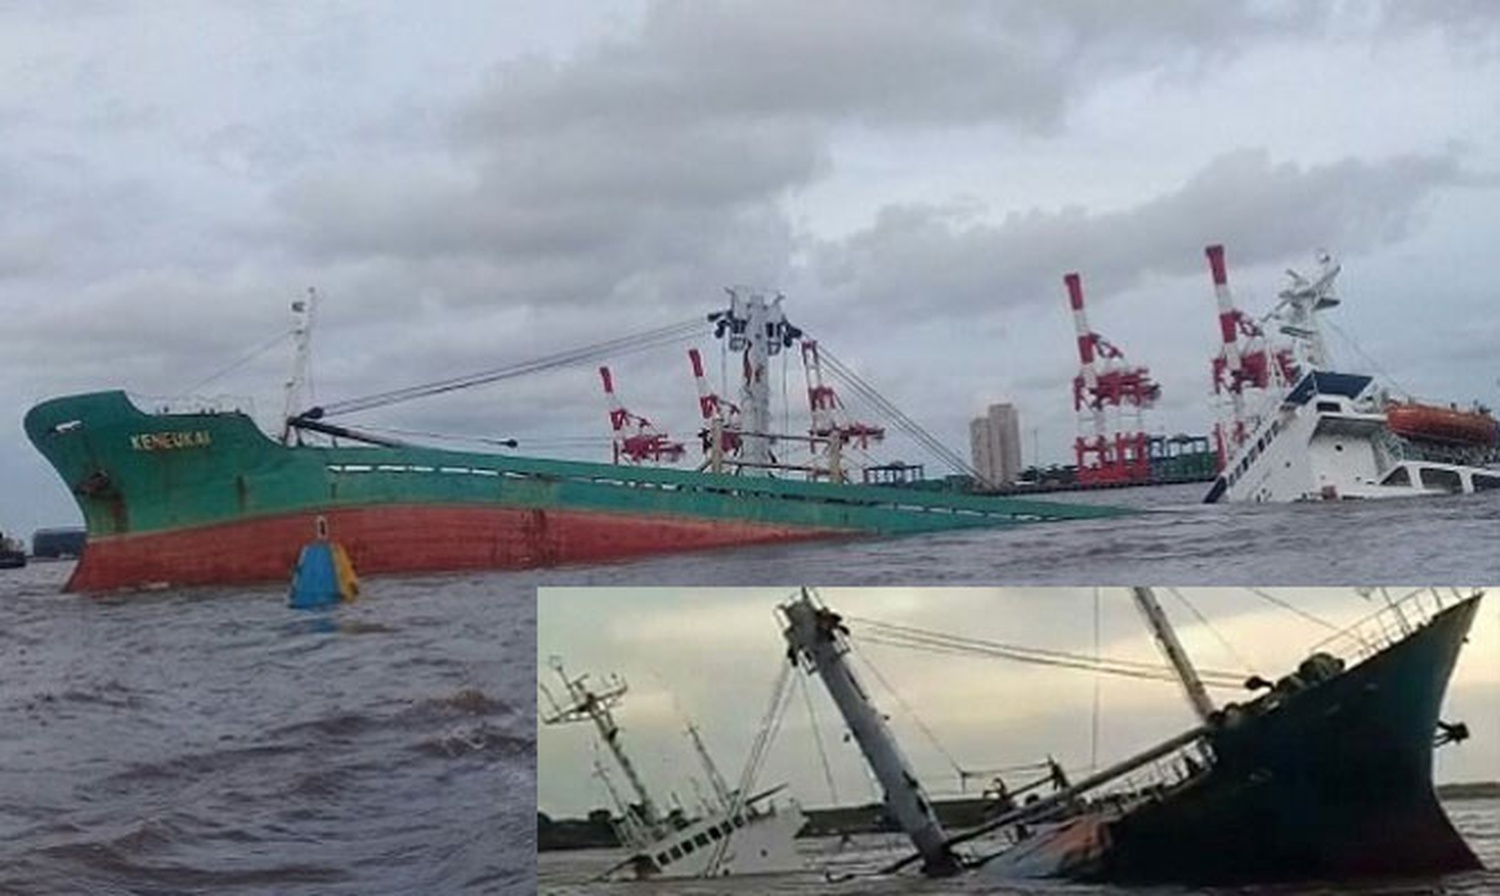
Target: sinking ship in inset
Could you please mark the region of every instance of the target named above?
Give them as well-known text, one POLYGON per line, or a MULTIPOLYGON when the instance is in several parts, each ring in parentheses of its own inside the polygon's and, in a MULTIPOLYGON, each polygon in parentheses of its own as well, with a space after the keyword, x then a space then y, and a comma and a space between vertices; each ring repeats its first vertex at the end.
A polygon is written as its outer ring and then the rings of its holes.
MULTIPOLYGON (((425 447, 330 422, 334 416, 442 393, 687 338, 705 326, 702 319, 469 376, 307 409, 303 398, 314 297, 298 305, 298 350, 280 439, 265 435, 247 414, 229 407, 143 410, 120 390, 49 399, 27 413, 24 430, 71 491, 87 525, 88 545, 67 586, 73 590, 282 581, 320 524, 343 546, 362 575, 492 568, 513 569, 615 560, 685 550, 871 535, 891 535, 1116 516, 1125 510, 952 492, 911 481, 920 467, 872 464, 856 474, 855 455, 884 436, 884 428, 850 420, 821 370, 837 363, 784 317, 780 301, 755 291, 731 290, 729 307, 707 316, 714 332, 744 369, 739 405, 710 390, 696 349, 689 353, 699 390, 703 460, 697 470, 672 470, 649 464, 681 458, 686 448, 619 403, 608 368, 601 368, 610 406, 615 464, 425 447), (805 433, 776 433, 770 403, 770 358, 799 344, 807 372, 811 425, 805 433)), ((936 441, 888 403, 895 420, 930 446, 936 441)), ((878 393, 845 368, 863 394, 881 405, 878 393)))
POLYGON ((664 812, 659 801, 652 796, 625 747, 613 712, 628 688, 624 680, 614 676, 593 688, 585 676, 568 677, 559 659, 552 664, 566 691, 559 700, 542 685, 542 691, 552 706, 541 722, 551 725, 588 722, 596 728, 597 741, 608 750, 618 771, 627 780, 633 802, 623 797, 602 763, 595 761, 594 776, 606 786, 616 809, 610 821, 625 856, 599 877, 634 879, 713 878, 793 872, 804 867, 792 841, 806 821, 797 805, 789 800, 775 801, 783 786, 755 793, 748 792, 755 762, 753 752, 738 787, 729 787, 692 724, 686 730, 713 794, 693 812, 678 808, 664 812))
MULTIPOLYGON (((792 663, 822 680, 883 791, 883 810, 910 837, 915 853, 883 869, 887 874, 916 863, 933 877, 971 871, 1003 878, 1059 878, 1088 882, 1210 885, 1441 874, 1479 869, 1480 862, 1446 816, 1434 793, 1431 776, 1433 747, 1469 736, 1465 725, 1441 721, 1439 713, 1448 681, 1479 604, 1480 594, 1413 592, 1346 630, 1279 680, 1246 683, 1266 692, 1243 702, 1215 705, 1150 589, 1136 588, 1133 595, 1199 719, 1198 726, 1072 784, 1059 775, 1000 794, 989 822, 963 833, 948 833, 881 713, 849 666, 849 624, 806 590, 779 608, 792 663), (1054 792, 1018 805, 1014 797, 1050 782, 1054 792), (1350 664, 1334 652, 1347 647, 1350 664)), ((916 632, 928 650, 984 646, 970 638, 916 632)))
POLYGON ((1225 399, 1225 417, 1215 429, 1221 471, 1204 500, 1265 502, 1396 497, 1467 493, 1500 489, 1500 428, 1487 408, 1463 409, 1388 397, 1372 387, 1374 377, 1334 370, 1323 334, 1319 315, 1341 303, 1332 289, 1341 267, 1322 252, 1315 275, 1292 272, 1274 310, 1257 323, 1235 307, 1228 284, 1223 246, 1206 247, 1218 302, 1222 347, 1213 364, 1215 391, 1225 399), (1273 343, 1268 327, 1285 340, 1273 343))

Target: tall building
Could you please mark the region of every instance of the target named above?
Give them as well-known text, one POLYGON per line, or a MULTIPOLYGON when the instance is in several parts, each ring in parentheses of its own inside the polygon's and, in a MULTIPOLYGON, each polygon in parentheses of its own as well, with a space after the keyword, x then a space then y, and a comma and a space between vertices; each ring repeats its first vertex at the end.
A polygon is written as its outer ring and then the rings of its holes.
POLYGON ((1021 449, 1019 417, 1014 406, 1007 403, 989 406, 986 415, 972 420, 970 426, 972 463, 984 481, 993 486, 1017 481, 1021 470, 1021 449))

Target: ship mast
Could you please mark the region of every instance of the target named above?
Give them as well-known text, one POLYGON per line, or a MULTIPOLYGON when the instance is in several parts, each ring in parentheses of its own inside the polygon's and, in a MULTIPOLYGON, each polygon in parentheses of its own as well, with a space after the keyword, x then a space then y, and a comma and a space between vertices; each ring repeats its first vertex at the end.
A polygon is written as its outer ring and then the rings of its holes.
POLYGON ((553 712, 541 718, 544 724, 563 724, 588 720, 593 722, 600 738, 608 748, 629 783, 637 798, 641 819, 647 827, 653 830, 658 827, 661 817, 634 765, 620 743, 620 731, 612 716, 612 708, 617 705, 628 687, 622 678, 613 677, 598 691, 590 690, 585 684, 587 674, 569 679, 559 658, 553 658, 551 665, 566 687, 568 702, 560 706, 554 703, 553 712))
POLYGON ((1291 284, 1279 293, 1280 302, 1272 315, 1281 320, 1280 332, 1293 338, 1300 349, 1303 362, 1312 370, 1325 369, 1329 361, 1317 312, 1339 305, 1339 299, 1332 292, 1333 282, 1342 269, 1327 251, 1319 251, 1317 258, 1319 270, 1312 280, 1294 270, 1287 269, 1291 284))
POLYGON ((768 303, 763 292, 743 287, 728 288, 731 304, 727 312, 717 313, 710 318, 720 322, 716 332, 722 336, 727 328, 730 351, 743 352, 744 370, 740 401, 743 434, 741 440, 742 474, 766 476, 773 462, 771 451, 772 416, 770 406, 770 359, 800 335, 800 331, 786 320, 781 307, 784 297, 779 294, 768 303))
POLYGON ((1161 650, 1177 674, 1189 701, 1200 720, 1207 723, 1214 712, 1215 708, 1202 682, 1150 588, 1136 587, 1131 589, 1137 606, 1150 627, 1161 650))
POLYGON ((706 775, 718 801, 720 809, 726 812, 730 809, 732 802, 731 795, 726 783, 703 743, 699 731, 693 723, 687 722, 686 730, 702 765, 706 775))
POLYGON ((960 862, 947 844, 947 836, 917 778, 885 722, 844 659, 849 650, 841 617, 826 607, 815 605, 805 587, 799 597, 779 607, 787 623, 783 633, 789 645, 789 658, 819 675, 884 791, 885 811, 901 825, 922 857, 923 872, 930 876, 950 875, 960 870, 960 862))
POLYGON ((310 389, 310 352, 312 333, 318 296, 316 289, 309 287, 306 299, 293 301, 290 307, 294 315, 294 353, 292 373, 285 385, 285 402, 281 440, 285 444, 292 444, 294 428, 291 424, 292 419, 300 414, 305 406, 305 393, 310 389))

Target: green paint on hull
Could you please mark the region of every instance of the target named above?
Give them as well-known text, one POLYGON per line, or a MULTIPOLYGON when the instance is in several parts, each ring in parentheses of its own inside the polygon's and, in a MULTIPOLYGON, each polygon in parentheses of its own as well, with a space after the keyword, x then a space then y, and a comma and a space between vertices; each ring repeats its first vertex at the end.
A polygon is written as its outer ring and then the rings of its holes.
POLYGON ((1045 521, 1113 517, 1128 510, 876 486, 831 484, 408 447, 288 447, 269 439, 244 413, 143 413, 119 390, 53 399, 33 407, 24 420, 28 437, 56 468, 82 508, 90 538, 173 531, 291 512, 401 504, 469 504, 740 521, 862 534, 900 534, 1045 521))

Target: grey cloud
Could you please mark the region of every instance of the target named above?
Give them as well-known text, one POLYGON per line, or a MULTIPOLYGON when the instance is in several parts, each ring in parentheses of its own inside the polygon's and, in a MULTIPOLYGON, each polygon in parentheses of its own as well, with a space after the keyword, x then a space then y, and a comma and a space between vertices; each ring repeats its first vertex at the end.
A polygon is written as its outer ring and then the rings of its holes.
POLYGON ((1137 283, 1148 274, 1181 274, 1203 270, 1202 247, 1211 241, 1228 244, 1232 263, 1250 264, 1304 257, 1320 245, 1342 252, 1359 252, 1394 242, 1408 234, 1426 199, 1438 188, 1463 181, 1467 176, 1453 157, 1405 156, 1374 163, 1353 159, 1313 166, 1274 162, 1264 150, 1239 150, 1215 158, 1177 190, 1122 212, 1094 213, 1078 207, 1010 213, 998 224, 973 221, 972 209, 931 205, 885 206, 870 227, 842 241, 825 241, 813 256, 819 283, 867 306, 894 308, 921 299, 924 313, 937 316, 966 314, 992 305, 1056 301, 1063 272, 1081 270, 1090 291, 1103 294, 1137 283))

